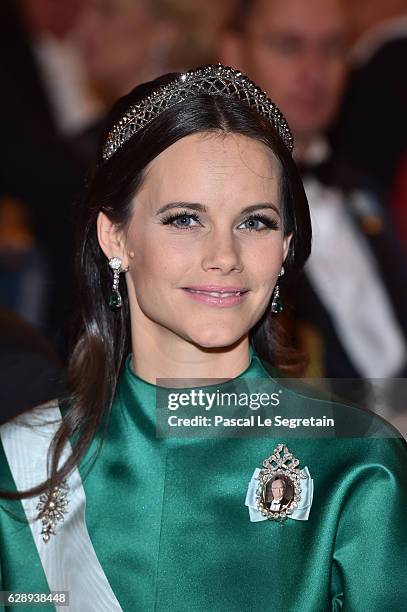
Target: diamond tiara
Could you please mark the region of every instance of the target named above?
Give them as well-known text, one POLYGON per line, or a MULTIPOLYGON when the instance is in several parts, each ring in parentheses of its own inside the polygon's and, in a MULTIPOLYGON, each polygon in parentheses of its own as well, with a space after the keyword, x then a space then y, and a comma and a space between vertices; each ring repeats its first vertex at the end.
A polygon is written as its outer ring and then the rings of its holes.
POLYGON ((270 121, 290 152, 292 152, 294 146, 292 133, 285 119, 280 111, 264 91, 239 71, 217 64, 191 70, 183 74, 174 81, 163 86, 136 104, 131 106, 125 114, 111 130, 108 134, 103 150, 102 156, 104 160, 108 159, 136 133, 160 115, 165 110, 187 99, 203 93, 238 99, 257 111, 270 121))

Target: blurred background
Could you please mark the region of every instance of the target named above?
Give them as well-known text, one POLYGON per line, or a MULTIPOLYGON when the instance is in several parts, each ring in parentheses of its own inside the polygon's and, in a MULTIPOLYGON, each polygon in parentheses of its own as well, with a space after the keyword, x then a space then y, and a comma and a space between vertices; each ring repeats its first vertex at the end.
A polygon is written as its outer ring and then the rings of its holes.
POLYGON ((295 159, 300 169, 310 205, 314 234, 313 251, 298 285, 282 292, 285 308, 279 316, 293 344, 306 353, 309 362, 301 376, 339 380, 340 391, 351 399, 364 394, 369 379, 369 405, 407 432, 407 401, 403 383, 407 377, 407 78, 407 13, 405 0, 371 0, 367 3, 342 0, 55 0, 2 0, 0 6, 1 146, 0 155, 0 325, 2 372, 8 381, 20 381, 25 375, 21 363, 39 364, 41 392, 26 388, 26 400, 6 388, 0 421, 60 392, 67 357, 70 322, 76 300, 73 273, 73 213, 96 149, 105 114, 113 101, 140 83, 170 71, 180 71, 219 61, 241 70, 258 83, 279 106, 295 135, 295 159), (27 360, 10 359, 10 349, 27 360))

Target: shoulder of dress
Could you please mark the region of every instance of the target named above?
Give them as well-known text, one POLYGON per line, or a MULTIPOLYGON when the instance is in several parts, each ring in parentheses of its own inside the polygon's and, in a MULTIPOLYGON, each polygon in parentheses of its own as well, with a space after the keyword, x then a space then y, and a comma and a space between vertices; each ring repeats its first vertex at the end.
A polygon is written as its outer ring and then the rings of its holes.
MULTIPOLYGON (((392 467, 399 469, 404 475, 407 484, 407 441, 400 435, 400 437, 372 437, 367 439, 365 446, 366 452, 365 457, 370 459, 374 458, 377 465, 381 465, 384 467, 392 467)), ((388 427, 392 427, 390 423, 388 427)))
POLYGON ((46 444, 50 443, 62 420, 62 417, 58 399, 54 399, 36 406, 28 411, 18 415, 0 426, 0 450, 2 449, 8 459, 9 463, 13 457, 18 458, 18 454, 24 447, 34 459, 37 452, 46 444))
POLYGON ((390 422, 373 410, 365 406, 349 401, 339 396, 337 390, 325 385, 325 379, 318 379, 291 377, 285 373, 281 373, 263 360, 259 360, 266 375, 277 382, 280 396, 280 401, 286 410, 286 417, 301 417, 306 419, 310 417, 320 418, 324 417, 333 419, 334 423, 335 437, 359 439, 363 444, 370 439, 383 440, 383 445, 391 446, 398 449, 403 453, 407 453, 407 443, 398 429, 390 422))
MULTIPOLYGON (((17 416, 0 426, 0 472, 4 477, 7 486, 3 486, 3 478, 0 479, 0 488, 10 489, 10 473, 16 481, 16 476, 21 474, 34 479, 37 472, 42 471, 47 462, 47 454, 52 440, 61 423, 62 417, 58 400, 54 399, 36 406, 32 409, 17 416)), ((23 489, 29 488, 38 483, 31 480, 18 488, 23 489)))
POLYGON ((62 418, 60 408, 59 400, 56 398, 38 405, 29 410, 14 417, 0 426, 0 435, 2 436, 6 432, 15 430, 21 427, 45 426, 62 418))

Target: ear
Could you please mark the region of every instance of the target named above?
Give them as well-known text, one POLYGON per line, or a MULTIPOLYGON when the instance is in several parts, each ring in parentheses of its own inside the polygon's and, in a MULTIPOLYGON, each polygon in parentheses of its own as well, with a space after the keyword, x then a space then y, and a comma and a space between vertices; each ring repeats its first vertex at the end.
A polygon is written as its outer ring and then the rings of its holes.
POLYGON ((244 67, 242 47, 242 37, 239 35, 232 32, 225 32, 220 38, 218 48, 218 53, 219 61, 223 64, 234 68, 238 70, 244 71, 244 67))
POLYGON ((292 233, 283 238, 283 264, 288 254, 290 245, 293 235, 293 233, 292 233))
POLYGON ((114 224, 104 212, 100 211, 97 218, 97 234, 100 247, 108 259, 119 256, 122 261, 122 267, 127 268, 129 264, 127 252, 125 248, 125 241, 123 232, 114 224))

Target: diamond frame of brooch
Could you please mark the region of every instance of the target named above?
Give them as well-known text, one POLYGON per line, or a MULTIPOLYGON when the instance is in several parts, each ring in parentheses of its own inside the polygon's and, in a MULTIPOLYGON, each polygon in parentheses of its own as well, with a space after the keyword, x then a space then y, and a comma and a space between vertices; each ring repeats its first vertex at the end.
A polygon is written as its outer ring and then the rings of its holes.
POLYGON ((132 105, 108 134, 103 149, 102 158, 106 161, 136 133, 160 115, 165 110, 187 99, 203 93, 239 99, 268 119, 276 130, 290 152, 292 152, 294 146, 293 135, 283 115, 274 102, 252 81, 240 72, 232 68, 217 64, 191 70, 183 74, 174 81, 161 87, 135 105, 132 105))
POLYGON ((297 466, 301 462, 289 451, 288 446, 280 442, 269 457, 263 461, 263 467, 260 471, 257 477, 259 483, 256 493, 256 501, 257 507, 261 514, 271 520, 283 521, 297 508, 298 503, 301 499, 301 487, 300 480, 306 477, 297 466), (264 503, 264 492, 268 482, 273 478, 281 475, 290 480, 293 486, 294 494, 290 503, 279 511, 271 511, 264 503), (283 450, 283 456, 280 455, 283 450))

